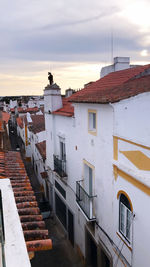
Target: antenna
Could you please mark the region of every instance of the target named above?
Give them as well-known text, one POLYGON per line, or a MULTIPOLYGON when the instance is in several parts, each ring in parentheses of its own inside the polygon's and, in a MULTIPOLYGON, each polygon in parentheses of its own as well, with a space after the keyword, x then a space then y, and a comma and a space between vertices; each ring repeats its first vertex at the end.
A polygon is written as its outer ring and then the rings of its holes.
POLYGON ((114 52, 113 49, 114 51, 114 46, 113 33, 113 29, 111 29, 111 60, 113 64, 113 60, 114 56, 113 54, 114 52))
POLYGON ((49 69, 51 73, 52 71, 52 67, 51 63, 49 63, 50 68, 49 69))

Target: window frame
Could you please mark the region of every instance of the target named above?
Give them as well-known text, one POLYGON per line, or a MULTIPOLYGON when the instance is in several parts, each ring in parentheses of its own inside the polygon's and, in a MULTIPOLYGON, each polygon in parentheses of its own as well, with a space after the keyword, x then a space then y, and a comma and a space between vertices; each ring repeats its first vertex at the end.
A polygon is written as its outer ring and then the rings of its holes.
POLYGON ((88 109, 88 132, 93 135, 97 135, 97 110, 88 109), (93 124, 95 124, 95 127, 93 127, 93 124))
POLYGON ((60 158, 62 161, 66 161, 66 147, 65 140, 63 140, 61 139, 59 143, 60 149, 60 158))
POLYGON ((83 176, 83 181, 82 183, 83 187, 90 197, 91 196, 95 194, 95 167, 90 163, 84 159, 83 160, 83 171, 82 178, 83 176), (87 186, 86 182, 88 181, 88 186, 87 186), (88 188, 88 191, 87 189, 88 188))
POLYGON ((129 244, 131 244, 132 234, 132 208, 129 201, 127 197, 122 193, 119 198, 119 232, 125 239, 129 244), (124 201, 121 200, 121 196, 123 196, 124 200, 124 201), (125 202, 126 200, 126 204, 125 202), (129 231, 128 229, 129 227, 129 231), (129 224, 131 225, 128 225, 129 224))

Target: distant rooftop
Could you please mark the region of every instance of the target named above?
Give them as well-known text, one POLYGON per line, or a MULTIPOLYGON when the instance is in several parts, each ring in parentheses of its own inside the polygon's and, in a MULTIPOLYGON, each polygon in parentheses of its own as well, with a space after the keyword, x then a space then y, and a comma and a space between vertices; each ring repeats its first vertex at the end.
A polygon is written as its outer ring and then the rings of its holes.
POLYGON ((142 66, 140 66, 118 71, 109 73, 109 74, 87 86, 70 97, 69 100, 71 102, 95 103, 109 103, 109 102, 113 103, 136 95, 141 93, 148 92, 150 91, 150 64, 142 66))

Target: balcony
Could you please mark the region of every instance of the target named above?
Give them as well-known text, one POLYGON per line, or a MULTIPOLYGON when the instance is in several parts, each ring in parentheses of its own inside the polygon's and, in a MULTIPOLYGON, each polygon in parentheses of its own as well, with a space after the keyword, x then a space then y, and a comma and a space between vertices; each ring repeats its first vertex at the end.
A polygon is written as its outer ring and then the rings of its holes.
POLYGON ((66 177, 67 177, 66 170, 66 160, 63 160, 59 159, 59 157, 55 155, 54 156, 54 171, 56 171, 59 175, 59 176, 63 178, 66 177))
POLYGON ((76 184, 76 201, 89 220, 94 220, 96 219, 94 213, 94 198, 97 196, 90 196, 81 185, 81 182, 83 181, 77 181, 76 184))

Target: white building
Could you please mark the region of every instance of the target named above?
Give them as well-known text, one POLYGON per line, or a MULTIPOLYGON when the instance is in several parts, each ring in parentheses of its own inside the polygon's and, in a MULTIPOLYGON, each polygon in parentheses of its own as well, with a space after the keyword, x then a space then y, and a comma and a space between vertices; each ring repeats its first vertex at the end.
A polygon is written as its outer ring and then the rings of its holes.
POLYGON ((37 165, 39 164, 39 160, 41 157, 39 154, 39 152, 37 150, 36 144, 42 142, 46 140, 45 127, 45 123, 44 116, 42 115, 31 115, 31 118, 32 122, 28 127, 28 134, 27 132, 28 140, 28 149, 30 150, 30 154, 29 156, 31 160, 35 171, 37 172, 37 165))
POLYGON ((9 103, 10 109, 14 108, 18 106, 17 100, 11 100, 10 98, 10 105, 9 103))
POLYGON ((114 60, 113 64, 108 66, 106 66, 101 69, 100 76, 101 78, 112 72, 116 72, 117 71, 126 69, 136 67, 139 65, 130 65, 130 58, 128 57, 115 57, 114 60))
POLYGON ((46 148, 47 167, 49 178, 47 182, 49 185, 49 196, 51 204, 71 243, 79 252, 89 265, 96 266, 149 266, 150 259, 149 252, 149 229, 150 217, 146 208, 150 203, 149 165, 150 149, 150 144, 149 140, 150 132, 150 127, 148 121, 150 113, 150 108, 149 104, 150 98, 150 65, 132 68, 111 73, 65 100, 62 100, 59 87, 55 84, 46 87, 44 92, 45 106, 46 148))
POLYGON ((34 163, 35 165, 35 169, 36 175, 38 179, 38 181, 41 187, 41 191, 45 193, 45 197, 47 197, 46 192, 47 192, 46 189, 47 191, 46 185, 45 178, 47 178, 46 168, 45 164, 46 158, 46 140, 43 141, 35 144, 35 159, 34 163))

